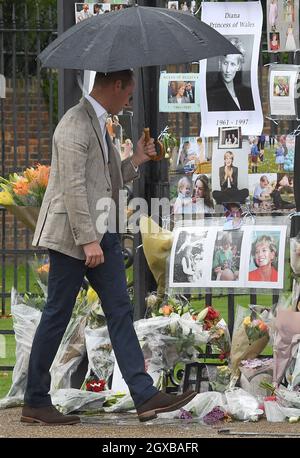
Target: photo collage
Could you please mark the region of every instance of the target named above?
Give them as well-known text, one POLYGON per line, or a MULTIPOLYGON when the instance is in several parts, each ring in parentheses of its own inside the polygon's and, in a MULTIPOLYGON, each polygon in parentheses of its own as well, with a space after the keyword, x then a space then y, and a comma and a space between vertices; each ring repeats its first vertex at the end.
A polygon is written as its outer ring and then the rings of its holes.
MULTIPOLYGON (((238 4, 240 18, 253 20, 253 34, 241 21, 236 24, 231 18, 231 11, 236 13, 237 3, 204 2, 200 19, 209 24, 216 23, 224 24, 224 28, 218 30, 240 51, 241 55, 232 55, 200 61, 198 78, 196 73, 179 74, 162 72, 160 79, 160 112, 197 112, 201 114, 201 122, 198 136, 181 136, 178 140, 178 146, 173 154, 170 169, 170 197, 173 203, 173 211, 176 221, 180 218, 191 219, 215 213, 227 213, 229 203, 238 203, 241 209, 256 213, 277 213, 288 214, 296 208, 293 188, 294 174, 295 137, 293 133, 283 132, 280 128, 270 129, 269 122, 265 124, 257 78, 258 70, 259 44, 256 40, 254 29, 258 30, 260 36, 263 23, 262 10, 258 2, 247 2, 238 4), (235 36, 222 31, 235 26, 236 32, 235 36), (187 95, 191 85, 193 91, 190 100, 187 95)), ((278 120, 287 113, 294 115, 292 108, 295 104, 295 90, 299 70, 298 66, 273 64, 268 93, 278 120)), ((274 2, 269 2, 269 11, 278 7, 283 8, 283 14, 291 19, 299 0, 274 2)), ((279 26, 277 19, 273 28, 279 26)))
POLYGON ((286 239, 286 226, 282 225, 275 226, 261 225, 254 226, 242 226, 238 231, 225 231, 221 226, 176 228, 174 232, 174 239, 170 258, 169 285, 171 289, 216 287, 245 288, 261 288, 272 289, 283 288, 284 280, 284 258, 286 239))

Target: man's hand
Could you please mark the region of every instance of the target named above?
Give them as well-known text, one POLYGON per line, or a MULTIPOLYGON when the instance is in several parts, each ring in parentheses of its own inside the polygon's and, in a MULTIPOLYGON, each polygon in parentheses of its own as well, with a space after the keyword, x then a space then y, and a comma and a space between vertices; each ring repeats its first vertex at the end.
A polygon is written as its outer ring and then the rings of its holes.
POLYGON ((152 157, 156 157, 157 153, 155 149, 154 140, 153 138, 150 138, 149 142, 145 145, 145 134, 143 133, 137 143, 137 147, 135 152, 132 157, 132 160, 135 166, 138 166, 145 162, 149 161, 152 157))
POLYGON ((86 260, 85 265, 90 268, 93 268, 104 262, 104 255, 98 241, 95 241, 90 243, 83 245, 83 249, 86 256, 86 260))

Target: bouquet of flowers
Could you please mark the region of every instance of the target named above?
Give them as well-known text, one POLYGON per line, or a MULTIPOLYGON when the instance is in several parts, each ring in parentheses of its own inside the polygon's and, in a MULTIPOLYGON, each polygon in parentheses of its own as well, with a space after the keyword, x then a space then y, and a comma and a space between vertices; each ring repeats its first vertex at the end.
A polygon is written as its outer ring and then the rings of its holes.
POLYGON ((217 366, 215 371, 214 376, 211 375, 209 370, 209 382, 211 387, 213 391, 216 391, 221 393, 225 392, 229 385, 231 377, 231 372, 230 368, 226 365, 221 365, 223 366, 217 366))
POLYGON ((35 167, 27 168, 23 173, 19 175, 16 173, 9 175, 9 179, 0 178, 0 186, 4 192, 4 194, 0 193, 0 204, 5 205, 29 206, 40 207, 48 184, 50 169, 51 167, 39 164, 35 167))
POLYGON ((34 230, 42 201, 48 184, 50 170, 50 166, 38 164, 36 167, 27 168, 23 173, 19 174, 16 173, 10 174, 8 180, 0 176, 0 205, 4 206, 29 228, 34 230))
POLYGON ((235 325, 233 334, 230 358, 232 371, 237 377, 239 374, 239 366, 242 360, 253 359, 260 354, 269 342, 269 328, 264 320, 262 320, 260 312, 264 308, 257 306, 249 306, 250 309, 239 306, 237 310, 237 315, 235 321, 235 325))
POLYGON ((97 328, 93 328, 86 326, 84 331, 86 348, 89 362, 88 374, 86 377, 84 384, 84 388, 88 391, 100 392, 105 390, 108 386, 109 379, 113 373, 115 360, 114 354, 112 350, 112 347, 108 332, 107 326, 102 326, 97 328))
POLYGON ((209 335, 208 341, 211 346, 213 351, 219 351, 220 353, 218 358, 222 360, 228 358, 230 353, 230 336, 226 322, 221 317, 219 311, 215 310, 212 306, 208 306, 202 311, 198 315, 194 315, 194 319, 199 322, 203 324, 203 329, 208 331, 209 335))
POLYGON ((253 343, 254 342, 265 336, 269 337, 268 328, 268 327, 262 320, 258 319, 252 319, 250 315, 248 315, 243 321, 244 328, 246 332, 249 342, 249 343, 253 343))
POLYGON ((13 319, 13 324, 16 342, 16 361, 12 376, 12 384, 5 398, 0 401, 0 408, 3 408, 20 405, 23 403, 24 394, 27 382, 27 376, 29 360, 33 339, 41 317, 41 311, 45 302, 44 298, 37 296, 33 296, 29 293, 22 295, 18 294, 15 288, 12 288, 11 295, 11 311, 13 319))
POLYGON ((51 389, 71 388, 71 376, 76 371, 86 352, 85 339, 84 335, 87 319, 93 304, 88 298, 88 293, 85 289, 81 289, 76 300, 71 319, 65 332, 59 348, 50 370, 52 378, 51 389))

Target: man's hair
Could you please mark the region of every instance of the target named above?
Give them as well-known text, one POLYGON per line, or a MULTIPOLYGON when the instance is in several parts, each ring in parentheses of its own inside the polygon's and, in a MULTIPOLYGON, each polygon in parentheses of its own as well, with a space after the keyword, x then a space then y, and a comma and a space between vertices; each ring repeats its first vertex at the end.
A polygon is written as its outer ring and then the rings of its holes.
POLYGON ((106 73, 97 72, 95 76, 95 85, 100 85, 98 86, 106 87, 111 84, 117 82, 115 81, 121 80, 122 86, 123 89, 127 87, 129 84, 133 82, 134 77, 134 73, 132 70, 128 69, 129 70, 123 70, 114 72, 106 73))

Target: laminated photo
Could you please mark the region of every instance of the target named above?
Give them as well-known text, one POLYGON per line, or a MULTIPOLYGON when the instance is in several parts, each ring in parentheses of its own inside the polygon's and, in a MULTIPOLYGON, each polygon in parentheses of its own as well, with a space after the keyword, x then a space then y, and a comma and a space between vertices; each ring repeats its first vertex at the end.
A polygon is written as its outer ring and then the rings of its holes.
POLYGON ((268 45, 268 52, 293 52, 299 49, 299 0, 267 0, 267 23, 268 45))
POLYGON ((170 199, 172 203, 172 212, 174 215, 176 220, 194 218, 194 216, 214 213, 214 205, 211 193, 211 179, 210 175, 200 174, 193 174, 178 173, 170 175, 170 199))
POLYGON ((219 127, 229 127, 240 126, 244 135, 260 134, 263 128, 263 116, 257 75, 258 71, 258 63, 260 48, 260 41, 263 17, 261 3, 257 1, 250 2, 203 2, 201 19, 220 33, 227 39, 239 50, 239 54, 234 54, 206 59, 200 61, 200 72, 201 89, 200 99, 202 120, 200 136, 217 136, 219 127))
POLYGON ((200 96, 199 73, 170 73, 162 72, 160 76, 159 89, 159 112, 200 112, 200 96))
POLYGON ((218 226, 211 226, 191 226, 179 227, 174 230, 174 235, 170 258, 169 279, 169 288, 176 288, 198 289, 205 288, 231 288, 282 289, 284 285, 285 246, 287 225, 245 225, 236 230, 225 230, 218 226))
POLYGON ((171 252, 169 278, 170 287, 205 287, 207 274, 207 259, 209 255, 209 251, 212 241, 207 228, 196 227, 186 229, 182 228, 174 230, 174 240, 171 252))
POLYGON ((232 231, 223 230, 217 232, 213 252, 213 256, 211 274, 211 280, 218 286, 226 286, 228 287, 240 280, 240 272, 241 252, 242 240, 244 235, 243 231, 236 230, 232 231))
POLYGON ((295 99, 297 96, 296 87, 299 71, 299 67, 290 65, 272 65, 270 66, 269 81, 270 112, 271 116, 279 117, 282 116, 287 116, 289 117, 296 116, 296 106, 295 99))
POLYGON ((249 189, 252 207, 252 211, 259 212, 268 212, 279 211, 283 212, 285 211, 289 213, 291 210, 295 209, 294 184, 294 178, 293 174, 287 173, 267 173, 263 174, 253 174, 249 175, 249 189))
POLYGON ((229 147, 227 149, 219 148, 217 139, 215 141, 213 147, 212 174, 212 183, 213 197, 217 204, 222 204, 228 202, 237 202, 244 203, 249 194, 248 189, 248 147, 247 140, 242 141, 242 148, 233 149, 229 147))
POLYGON ((177 10, 180 8, 178 6, 179 2, 177 1, 168 1, 167 6, 168 9, 172 9, 177 10))
POLYGON ((257 226, 252 229, 248 228, 249 232, 249 242, 247 249, 248 268, 246 269, 247 275, 246 285, 251 287, 266 288, 283 288, 284 276, 284 259, 286 232, 286 226, 273 226, 269 227, 261 226, 257 226))
POLYGON ((268 135, 262 134, 259 136, 251 136, 248 138, 249 144, 249 152, 248 150, 249 159, 248 170, 249 174, 262 174, 288 172, 293 174, 294 168, 295 142, 295 135, 268 135))
POLYGON ((206 161, 205 146, 205 141, 200 137, 180 137, 180 144, 176 161, 176 170, 182 170, 186 173, 192 173, 196 171, 198 164, 202 164, 206 161))

